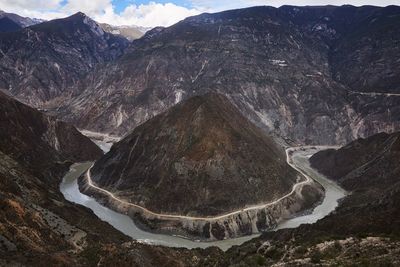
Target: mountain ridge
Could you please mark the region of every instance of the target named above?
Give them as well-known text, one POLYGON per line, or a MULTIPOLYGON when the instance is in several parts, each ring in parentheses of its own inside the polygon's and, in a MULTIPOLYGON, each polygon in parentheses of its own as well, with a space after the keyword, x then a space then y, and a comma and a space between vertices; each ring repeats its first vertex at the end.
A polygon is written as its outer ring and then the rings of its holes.
POLYGON ((371 88, 381 81, 387 89, 392 85, 396 93, 396 75, 400 70, 394 56, 400 53, 395 45, 398 35, 389 34, 397 31, 395 18, 390 19, 391 14, 399 14, 398 8, 353 7, 352 6, 322 8, 302 7, 283 7, 278 9, 269 7, 256 7, 190 17, 170 27, 154 29, 140 39, 134 41, 121 58, 97 69, 95 73, 91 73, 79 86, 82 93, 54 113, 68 121, 89 129, 121 135, 125 134, 138 125, 174 105, 181 100, 209 92, 221 93, 229 97, 245 116, 271 134, 275 134, 290 143, 317 144, 340 144, 381 131, 395 131, 400 124, 397 118, 399 98, 385 95, 372 95, 371 88), (375 36, 387 53, 371 52, 367 42, 369 35, 360 29, 360 53, 348 50, 353 41, 344 33, 351 29, 350 25, 362 25, 377 19, 377 23, 387 23, 380 18, 388 19, 389 31, 373 31, 370 36, 375 36), (362 72, 351 64, 366 65, 366 59, 376 57, 375 61, 368 65, 368 72, 362 72), (353 63, 349 64, 346 55, 351 55, 353 63), (342 73, 353 73, 351 77, 345 77, 342 73), (383 65, 377 62, 386 62, 390 68, 383 65))

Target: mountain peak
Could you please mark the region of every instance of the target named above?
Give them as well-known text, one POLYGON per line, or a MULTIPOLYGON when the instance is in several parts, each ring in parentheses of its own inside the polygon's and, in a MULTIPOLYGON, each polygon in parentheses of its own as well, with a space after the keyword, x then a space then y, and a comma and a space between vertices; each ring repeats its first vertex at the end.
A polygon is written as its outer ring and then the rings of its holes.
POLYGON ((88 17, 86 14, 80 11, 70 16, 70 18, 83 18, 88 17))
POLYGON ((82 12, 78 12, 66 19, 73 21, 78 21, 83 23, 89 26, 92 31, 97 35, 100 36, 104 35, 104 31, 103 30, 98 23, 84 13, 82 12))

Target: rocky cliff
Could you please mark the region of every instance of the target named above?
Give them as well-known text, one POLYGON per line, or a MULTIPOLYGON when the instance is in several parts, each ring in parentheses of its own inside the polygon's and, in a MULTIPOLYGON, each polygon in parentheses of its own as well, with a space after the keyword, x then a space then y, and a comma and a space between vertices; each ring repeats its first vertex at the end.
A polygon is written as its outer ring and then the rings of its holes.
POLYGON ((142 38, 133 42, 125 54, 119 59, 93 72, 80 85, 83 93, 56 113, 80 126, 100 131, 123 135, 138 125, 184 99, 211 91, 227 95, 245 116, 270 133, 280 135, 289 142, 324 144, 342 143, 375 133, 380 130, 391 131, 399 128, 398 96, 389 95, 361 94, 375 89, 380 92, 397 92, 398 63, 395 59, 399 53, 398 49, 397 18, 400 13, 397 7, 378 8, 374 7, 296 7, 286 6, 281 8, 257 7, 212 14, 204 14, 186 19, 168 28, 157 28, 150 31, 142 38), (358 49, 352 50, 355 41, 358 49))

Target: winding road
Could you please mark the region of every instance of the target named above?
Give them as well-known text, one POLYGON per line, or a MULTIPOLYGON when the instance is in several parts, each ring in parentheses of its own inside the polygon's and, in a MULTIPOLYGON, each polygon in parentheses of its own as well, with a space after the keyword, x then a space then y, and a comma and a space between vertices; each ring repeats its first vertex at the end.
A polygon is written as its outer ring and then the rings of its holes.
POLYGON ((287 148, 286 151, 286 160, 289 165, 305 177, 305 180, 294 184, 291 191, 278 199, 271 202, 252 206, 240 209, 221 215, 210 217, 196 217, 181 215, 165 214, 153 212, 142 206, 122 200, 116 196, 111 192, 100 187, 95 185, 91 177, 90 171, 93 165, 88 169, 85 176, 87 180, 88 185, 93 188, 107 195, 116 201, 122 204, 137 208, 141 210, 146 213, 150 214, 159 218, 172 219, 200 220, 209 221, 213 221, 221 219, 244 212, 254 210, 262 209, 269 206, 273 205, 294 194, 297 188, 305 184, 311 183, 313 180, 304 172, 293 164, 291 162, 289 154, 294 148, 287 148))
POLYGON ((352 94, 356 94, 368 96, 386 96, 390 97, 393 96, 397 97, 400 96, 400 93, 391 93, 375 92, 362 92, 352 91, 348 91, 352 94))

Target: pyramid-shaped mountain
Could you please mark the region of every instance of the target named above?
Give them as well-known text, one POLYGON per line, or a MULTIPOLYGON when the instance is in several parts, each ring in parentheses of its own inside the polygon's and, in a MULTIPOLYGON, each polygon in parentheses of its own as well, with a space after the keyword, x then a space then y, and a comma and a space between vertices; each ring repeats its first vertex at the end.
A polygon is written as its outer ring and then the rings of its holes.
POLYGON ((97 161, 91 172, 92 178, 96 184, 114 193, 120 198, 142 206, 154 212, 187 215, 213 216, 257 204, 270 202, 290 192, 297 177, 296 172, 287 165, 284 153, 271 138, 244 117, 228 99, 218 94, 210 93, 205 95, 193 97, 177 105, 168 111, 159 115, 139 126, 123 140, 113 146, 110 152, 97 161))

